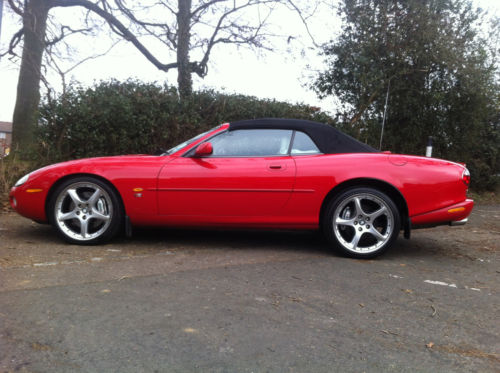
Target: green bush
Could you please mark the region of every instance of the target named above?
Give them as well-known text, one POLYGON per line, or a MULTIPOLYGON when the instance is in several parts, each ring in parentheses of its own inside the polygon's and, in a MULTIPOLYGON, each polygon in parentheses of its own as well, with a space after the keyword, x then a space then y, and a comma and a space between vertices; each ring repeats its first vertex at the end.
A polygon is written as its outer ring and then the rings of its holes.
POLYGON ((219 93, 211 90, 196 91, 191 98, 180 102, 176 88, 129 80, 123 83, 113 80, 102 82, 90 88, 78 87, 71 88, 65 95, 43 103, 40 108, 40 124, 38 130, 39 147, 38 151, 48 162, 65 159, 122 154, 145 153, 154 153, 161 149, 167 149, 197 134, 222 123, 243 119, 266 117, 283 117, 313 120, 333 124, 333 119, 316 108, 300 104, 293 104, 241 95, 219 93))
MULTIPOLYGON (((221 93, 211 90, 196 91, 189 100, 180 101, 176 88, 131 80, 124 82, 112 80, 99 83, 92 87, 73 87, 64 95, 54 100, 46 100, 40 107, 40 120, 37 147, 34 151, 36 166, 63 160, 86 157, 141 153, 152 154, 171 147, 197 134, 222 123, 243 119, 273 117, 307 119, 334 125, 353 136, 374 146, 378 146, 379 131, 358 132, 348 123, 337 121, 317 108, 302 104, 294 104, 242 95, 221 93)), ((466 163, 472 174, 472 188, 476 190, 494 190, 498 186, 500 161, 498 118, 490 118, 491 127, 475 130, 479 118, 463 118, 457 115, 452 122, 468 121, 468 133, 461 131, 448 139, 435 136, 434 156, 466 163)), ((406 141, 411 135, 403 133, 393 142, 399 145, 387 149, 410 154, 424 154, 425 142, 416 147, 410 141, 406 141)), ((386 132, 386 139, 396 135, 388 128, 386 132)))

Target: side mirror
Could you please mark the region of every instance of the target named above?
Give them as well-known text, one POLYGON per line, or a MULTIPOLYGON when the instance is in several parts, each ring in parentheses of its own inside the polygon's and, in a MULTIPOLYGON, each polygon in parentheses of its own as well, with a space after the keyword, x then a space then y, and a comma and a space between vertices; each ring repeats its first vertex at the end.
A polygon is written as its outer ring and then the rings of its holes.
POLYGON ((195 157, 199 157, 211 155, 213 152, 213 148, 211 143, 209 142, 204 142, 197 147, 195 151, 195 157))

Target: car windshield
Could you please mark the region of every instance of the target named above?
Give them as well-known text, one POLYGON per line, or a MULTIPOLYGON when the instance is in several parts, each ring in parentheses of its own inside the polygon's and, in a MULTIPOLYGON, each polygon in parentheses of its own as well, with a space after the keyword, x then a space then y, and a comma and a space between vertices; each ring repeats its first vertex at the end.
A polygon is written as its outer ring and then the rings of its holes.
POLYGON ((161 155, 168 155, 173 154, 179 150, 191 144, 197 140, 204 136, 210 132, 220 127, 221 126, 217 126, 213 128, 194 137, 168 150, 164 153, 161 155))

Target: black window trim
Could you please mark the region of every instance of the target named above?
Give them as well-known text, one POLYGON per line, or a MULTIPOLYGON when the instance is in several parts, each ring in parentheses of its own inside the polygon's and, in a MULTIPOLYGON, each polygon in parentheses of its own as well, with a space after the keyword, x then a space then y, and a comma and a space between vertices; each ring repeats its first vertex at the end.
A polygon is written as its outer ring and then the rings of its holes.
POLYGON ((293 131, 290 142, 287 154, 291 156, 291 150, 292 150, 295 138, 296 130, 293 130, 293 131))

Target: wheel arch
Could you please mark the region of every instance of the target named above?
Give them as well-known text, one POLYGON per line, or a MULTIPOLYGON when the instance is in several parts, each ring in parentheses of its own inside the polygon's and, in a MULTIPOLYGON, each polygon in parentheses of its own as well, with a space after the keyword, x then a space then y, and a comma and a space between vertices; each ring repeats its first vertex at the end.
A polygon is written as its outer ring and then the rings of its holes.
POLYGON ((76 173, 72 174, 66 175, 56 180, 50 188, 47 194, 45 202, 45 214, 48 222, 50 222, 49 204, 58 186, 68 180, 79 177, 91 177, 99 180, 103 182, 111 188, 115 192, 120 204, 123 213, 126 214, 125 206, 122 197, 120 193, 114 184, 107 179, 99 175, 88 173, 76 173))
POLYGON ((340 193, 350 188, 357 187, 370 187, 378 190, 388 195, 395 203, 400 213, 401 223, 401 227, 403 227, 405 232, 405 237, 409 236, 410 229, 408 207, 405 198, 397 188, 388 182, 379 179, 369 178, 356 178, 344 181, 331 189, 324 199, 320 211, 320 226, 323 226, 323 221, 329 202, 340 193))

